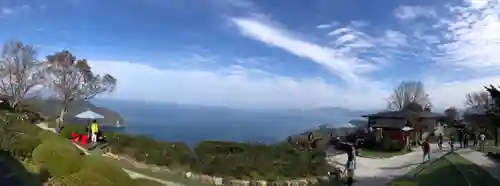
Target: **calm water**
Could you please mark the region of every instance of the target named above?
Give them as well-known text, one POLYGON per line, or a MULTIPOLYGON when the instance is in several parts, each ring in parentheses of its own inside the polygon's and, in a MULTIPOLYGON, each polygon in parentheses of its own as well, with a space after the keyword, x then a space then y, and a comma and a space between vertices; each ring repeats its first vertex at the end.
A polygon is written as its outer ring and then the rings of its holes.
POLYGON ((340 116, 333 114, 302 114, 286 112, 260 112, 242 111, 231 109, 227 109, 200 107, 181 107, 169 105, 137 105, 125 105, 130 103, 105 102, 98 105, 107 107, 118 112, 125 120, 126 127, 118 130, 126 133, 147 135, 160 140, 184 142, 191 146, 203 140, 251 141, 256 141, 266 143, 273 143, 283 140, 290 135, 299 133, 317 126, 322 123, 337 123, 346 122, 353 118, 350 116, 340 116))

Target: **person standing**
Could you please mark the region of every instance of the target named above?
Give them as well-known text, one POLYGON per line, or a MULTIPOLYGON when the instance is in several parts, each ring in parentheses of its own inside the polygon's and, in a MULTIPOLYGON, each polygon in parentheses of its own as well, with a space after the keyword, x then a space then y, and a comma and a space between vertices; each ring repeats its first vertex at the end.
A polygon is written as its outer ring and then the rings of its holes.
POLYGON ((478 144, 478 135, 475 131, 473 134, 473 147, 476 148, 478 144))
POLYGON ((464 135, 463 144, 464 142, 463 146, 464 148, 468 148, 469 136, 469 134, 465 132, 464 135))
POLYGON ((91 126, 91 141, 92 143, 96 143, 97 141, 97 135, 99 131, 99 125, 98 125, 96 120, 93 120, 91 126))
POLYGON ((460 128, 458 131, 458 140, 460 144, 460 148, 463 148, 463 144, 464 136, 463 132, 460 128))
POLYGON ((423 155, 423 159, 422 164, 425 163, 425 162, 430 160, 430 145, 427 139, 422 142, 423 155))
POLYGON ((454 151, 454 147, 455 141, 453 140, 455 140, 453 135, 452 134, 449 138, 450 150, 452 153, 454 151))
POLYGON ((440 132, 437 138, 437 141, 439 149, 442 150, 443 141, 444 139, 443 138, 443 134, 441 133, 440 132))
POLYGON ((479 136, 479 140, 480 152, 484 152, 485 145, 486 141, 486 136, 483 131, 479 136))

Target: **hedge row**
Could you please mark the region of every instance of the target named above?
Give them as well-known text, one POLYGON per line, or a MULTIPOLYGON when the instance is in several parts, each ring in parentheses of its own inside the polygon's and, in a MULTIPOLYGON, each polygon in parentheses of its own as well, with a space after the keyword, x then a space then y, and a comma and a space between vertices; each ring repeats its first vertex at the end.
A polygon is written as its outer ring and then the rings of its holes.
POLYGON ((12 123, 4 124, 0 128, 0 150, 7 151, 16 157, 30 161, 40 171, 39 175, 44 177, 42 180, 49 178, 51 185, 60 186, 87 186, 91 185, 108 186, 144 186, 146 182, 133 180, 120 168, 106 161, 102 157, 86 156, 68 140, 63 137, 51 132, 43 130, 34 125, 28 124, 16 124, 12 123))
POLYGON ((207 141, 199 143, 192 151, 188 146, 183 143, 165 142, 160 142, 145 136, 135 136, 119 133, 105 133, 106 138, 111 151, 116 154, 124 155, 144 163, 179 168, 209 175, 224 177, 232 177, 240 179, 249 179, 272 180, 291 178, 299 178, 313 176, 324 176, 329 168, 323 151, 306 152, 298 151, 288 144, 268 145, 249 143, 226 142, 220 141, 207 141))

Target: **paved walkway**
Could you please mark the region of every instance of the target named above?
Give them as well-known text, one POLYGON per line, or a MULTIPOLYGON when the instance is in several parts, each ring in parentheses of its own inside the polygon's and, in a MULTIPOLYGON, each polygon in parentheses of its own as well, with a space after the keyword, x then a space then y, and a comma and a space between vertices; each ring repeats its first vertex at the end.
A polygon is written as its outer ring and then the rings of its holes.
MULTIPOLYGON (((419 150, 403 155, 388 158, 376 159, 357 157, 357 166, 355 172, 355 177, 356 181, 354 185, 357 186, 378 186, 386 184, 392 180, 405 175, 407 173, 421 164, 423 156, 423 152, 420 150, 419 150)), ((443 149, 442 151, 437 148, 437 144, 431 144, 431 159, 439 158, 444 155, 449 151, 448 148, 443 149)), ((343 154, 328 158, 329 163, 336 165, 343 165, 347 160, 347 155, 343 154)))
POLYGON ((490 175, 500 181, 500 164, 496 162, 493 161, 484 154, 480 152, 470 149, 460 149, 456 151, 459 155, 479 166, 486 170, 490 175))

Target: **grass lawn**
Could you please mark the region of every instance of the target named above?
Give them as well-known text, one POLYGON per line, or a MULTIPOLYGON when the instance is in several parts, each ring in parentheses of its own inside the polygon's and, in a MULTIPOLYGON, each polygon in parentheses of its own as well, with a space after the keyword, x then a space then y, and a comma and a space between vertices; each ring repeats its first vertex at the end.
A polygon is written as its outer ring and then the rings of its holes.
POLYGON ((361 152, 360 152, 363 157, 374 158, 389 158, 391 157, 405 154, 410 152, 396 151, 386 151, 374 149, 361 148, 361 152))
POLYGON ((483 169, 455 153, 451 153, 438 160, 421 165, 411 171, 403 177, 395 180, 388 184, 392 186, 405 185, 430 186, 441 186, 445 185, 462 186, 495 186, 500 185, 500 183, 487 172, 483 169), (413 184, 406 184, 411 183, 413 184))
POLYGON ((163 180, 178 183, 189 186, 213 186, 208 184, 203 184, 197 181, 185 178, 184 176, 179 173, 168 172, 164 171, 154 171, 149 168, 139 168, 134 166, 128 162, 124 160, 117 160, 112 158, 106 157, 101 157, 103 158, 107 161, 112 163, 122 168, 125 168, 132 171, 152 177, 163 180))

